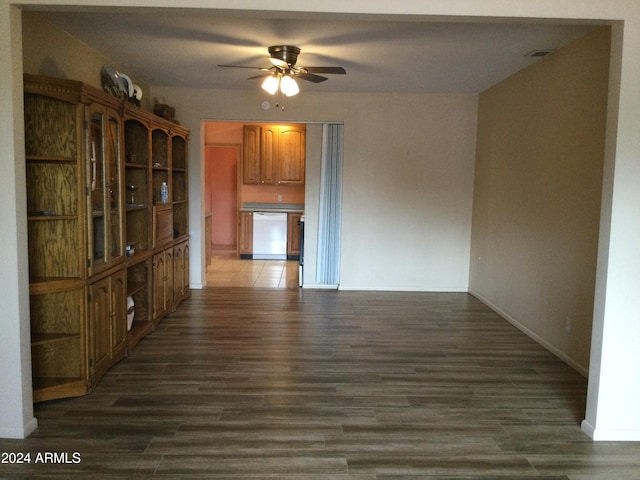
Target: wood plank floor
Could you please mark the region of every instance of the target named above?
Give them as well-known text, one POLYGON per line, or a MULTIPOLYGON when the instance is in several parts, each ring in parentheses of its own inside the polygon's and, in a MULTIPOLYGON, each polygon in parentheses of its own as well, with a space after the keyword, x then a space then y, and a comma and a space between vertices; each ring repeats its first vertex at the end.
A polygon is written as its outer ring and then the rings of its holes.
POLYGON ((282 289, 215 289, 199 290, 122 361, 111 370, 91 395, 36 405, 39 428, 26 440, 0 440, 0 452, 32 452, 31 465, 0 464, 0 478, 201 479, 367 480, 466 479, 628 480, 640 478, 640 443, 593 443, 578 428, 585 409, 586 380, 468 294, 347 292, 282 289), (67 453, 71 462, 78 451, 79 463, 35 463, 36 454, 47 452, 67 453))

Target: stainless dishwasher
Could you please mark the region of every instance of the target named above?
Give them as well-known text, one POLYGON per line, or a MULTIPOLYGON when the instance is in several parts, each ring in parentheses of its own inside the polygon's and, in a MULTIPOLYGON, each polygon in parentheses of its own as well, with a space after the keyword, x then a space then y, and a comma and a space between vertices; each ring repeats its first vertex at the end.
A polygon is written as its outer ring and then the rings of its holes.
POLYGON ((287 213, 277 212, 253 212, 253 259, 262 259, 287 260, 287 213))

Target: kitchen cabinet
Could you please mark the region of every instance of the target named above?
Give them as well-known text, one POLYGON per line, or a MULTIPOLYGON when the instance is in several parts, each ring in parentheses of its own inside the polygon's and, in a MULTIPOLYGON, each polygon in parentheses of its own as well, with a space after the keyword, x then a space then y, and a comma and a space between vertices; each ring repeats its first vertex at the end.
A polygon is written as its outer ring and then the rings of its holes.
POLYGON ((306 140, 306 129, 304 125, 287 126, 279 127, 277 153, 277 183, 282 185, 287 184, 304 184, 305 180, 305 162, 306 140))
POLYGON ((305 125, 245 125, 244 128, 242 174, 243 184, 284 185, 304 185, 305 171, 306 131, 305 125))
POLYGON ((301 251, 300 238, 300 220, 302 216, 302 213, 293 212, 289 212, 288 215, 287 227, 288 231, 287 240, 287 257, 292 260, 299 259, 301 251))
POLYGON ((104 373, 154 327, 154 285, 158 282, 151 267, 154 255, 165 252, 162 271, 169 271, 161 294, 157 295, 163 314, 175 308, 173 249, 177 248, 181 261, 178 292, 180 299, 188 298, 188 232, 187 151, 188 129, 147 112, 122 99, 78 81, 24 74, 24 104, 27 204, 32 377, 34 402, 82 395, 89 392, 104 373), (134 298, 135 314, 131 331, 127 329, 127 296, 134 298), (167 183, 170 195, 167 203, 155 208, 162 182, 167 183))
MULTIPOLYGON (((238 217, 239 221, 238 226, 238 253, 241 258, 249 259, 253 258, 253 211, 240 211, 238 217)), ((287 259, 292 260, 299 259, 300 253, 300 226, 299 222, 302 216, 302 212, 298 211, 289 211, 287 214, 287 259)), ((262 210, 269 211, 267 208, 262 210)))
POLYGON ((238 237, 238 253, 241 258, 251 258, 253 251, 253 212, 241 211, 239 212, 238 237))
POLYGON ((273 161, 275 148, 272 148, 272 136, 268 132, 263 136, 262 127, 253 125, 245 125, 243 132, 243 159, 242 163, 243 173, 243 183, 248 184, 273 184, 275 171, 273 161))

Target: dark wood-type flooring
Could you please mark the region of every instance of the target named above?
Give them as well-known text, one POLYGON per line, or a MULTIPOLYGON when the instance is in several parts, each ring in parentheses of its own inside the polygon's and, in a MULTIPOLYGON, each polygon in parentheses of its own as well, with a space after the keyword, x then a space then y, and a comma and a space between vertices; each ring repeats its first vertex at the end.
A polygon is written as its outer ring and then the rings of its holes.
POLYGON ((624 480, 640 478, 640 443, 594 443, 579 430, 585 408, 586 380, 471 296, 466 294, 346 292, 285 289, 218 288, 198 291, 106 375, 92 395, 35 405, 40 428, 25 440, 0 440, 0 452, 31 452, 32 464, 0 464, 0 478, 272 479, 299 480, 485 479, 624 480), (36 455, 49 452, 68 455, 68 463, 37 463, 36 455))

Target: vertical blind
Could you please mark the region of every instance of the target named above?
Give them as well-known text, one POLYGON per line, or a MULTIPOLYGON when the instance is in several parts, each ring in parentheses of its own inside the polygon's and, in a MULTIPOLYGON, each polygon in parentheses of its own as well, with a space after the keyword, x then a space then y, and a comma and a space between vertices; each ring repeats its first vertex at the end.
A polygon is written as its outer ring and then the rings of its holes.
POLYGON ((316 279, 317 284, 322 285, 338 286, 340 277, 340 239, 342 187, 343 137, 343 124, 323 124, 323 130, 321 170, 317 260, 316 279))

